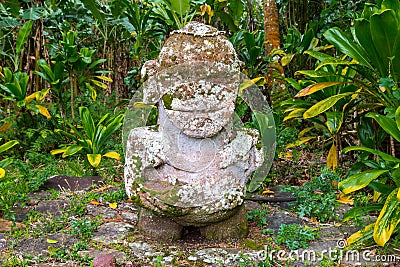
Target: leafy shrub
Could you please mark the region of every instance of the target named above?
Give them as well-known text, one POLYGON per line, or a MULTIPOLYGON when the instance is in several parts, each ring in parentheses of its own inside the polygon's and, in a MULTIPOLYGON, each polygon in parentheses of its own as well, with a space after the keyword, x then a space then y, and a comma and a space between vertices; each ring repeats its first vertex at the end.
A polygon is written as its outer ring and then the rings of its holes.
POLYGON ((312 228, 305 226, 301 226, 297 224, 282 224, 279 228, 277 237, 276 242, 279 244, 284 244, 291 250, 295 250, 299 248, 308 248, 308 242, 317 239, 317 233, 312 228))
POLYGON ((336 188, 334 185, 340 180, 339 176, 327 168, 323 168, 320 175, 306 183, 301 187, 285 187, 284 190, 293 193, 297 200, 291 204, 300 217, 313 217, 318 219, 319 221, 324 222, 337 218, 337 215, 334 210, 338 206, 338 202, 336 200, 336 188))

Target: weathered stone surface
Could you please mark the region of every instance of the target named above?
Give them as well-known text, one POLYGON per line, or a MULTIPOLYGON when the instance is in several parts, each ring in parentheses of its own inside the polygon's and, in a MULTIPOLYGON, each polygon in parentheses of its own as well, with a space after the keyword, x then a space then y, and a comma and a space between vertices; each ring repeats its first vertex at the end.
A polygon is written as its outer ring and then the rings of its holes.
POLYGON ((130 249, 131 247, 131 252, 132 252, 134 256, 140 259, 144 259, 151 258, 164 255, 162 252, 157 252, 153 246, 145 242, 141 241, 137 242, 134 242, 129 244, 130 249))
POLYGON ((277 231, 282 224, 298 224, 302 225, 306 223, 301 219, 293 216, 286 212, 273 212, 275 213, 265 215, 267 224, 266 223, 266 228, 272 229, 277 231))
POLYGON ((53 189, 59 191, 86 191, 91 190, 95 186, 102 184, 104 180, 102 177, 98 176, 79 177, 75 177, 63 175, 58 175, 50 177, 42 186, 43 190, 53 189))
POLYGON ((255 263, 260 261, 265 258, 263 251, 252 251, 244 250, 229 248, 205 248, 207 249, 202 249, 198 251, 193 255, 188 257, 187 259, 192 262, 197 262, 201 261, 207 264, 211 264, 211 266, 238 266, 239 262, 244 262, 245 258, 249 261, 255 263))
POLYGON ((39 202, 35 209, 36 211, 44 214, 48 214, 56 216, 61 216, 63 211, 68 210, 70 206, 70 204, 68 200, 62 200, 56 199, 58 200, 53 200, 43 201, 39 202))
POLYGON ((49 236, 38 238, 33 238, 23 239, 16 243, 14 249, 16 255, 25 255, 25 254, 38 257, 46 257, 48 254, 48 248, 51 247, 56 248, 65 247, 70 248, 79 240, 75 238, 68 235, 57 233, 58 234, 47 235, 49 236), (47 239, 54 240, 58 242, 52 244, 48 244, 47 239))
POLYGON ((141 233, 145 235, 150 236, 157 239, 166 240, 175 240, 180 238, 182 234, 183 226, 180 225, 166 216, 158 215, 142 207, 139 214, 139 218, 138 228, 141 233))
POLYGON ((229 218, 223 221, 211 224, 200 228, 200 231, 203 236, 209 239, 219 240, 228 239, 241 239, 246 237, 248 232, 246 209, 244 205, 235 208, 236 212, 229 218))
POLYGON ((233 46, 223 34, 213 27, 197 22, 188 23, 182 30, 173 32, 163 47, 157 60, 146 63, 143 68, 143 76, 147 78, 142 88, 143 93, 140 106, 158 103, 158 125, 150 127, 138 127, 131 130, 128 137, 126 150, 125 181, 127 193, 130 197, 137 197, 145 208, 155 212, 151 216, 145 213, 139 217, 139 230, 151 236, 166 239, 180 238, 182 226, 191 226, 202 227, 202 233, 209 238, 235 238, 244 237, 247 232, 247 219, 244 208, 236 208, 242 206, 246 188, 246 183, 252 172, 263 164, 264 156, 257 130, 238 127, 234 112, 239 86, 241 82, 238 58, 233 46))
POLYGON ((92 205, 87 205, 86 207, 88 215, 97 216, 101 215, 103 218, 108 219, 115 218, 117 214, 117 212, 113 209, 109 207, 104 206, 92 205))
POLYGON ((245 203, 244 202, 247 211, 260 210, 262 209, 261 203, 260 205, 258 202, 246 200, 245 203))
POLYGON ((91 249, 84 251, 79 251, 78 254, 83 257, 87 256, 90 257, 95 258, 99 256, 100 255, 110 255, 115 258, 116 263, 118 264, 122 264, 127 261, 128 256, 127 256, 125 252, 117 250, 104 248, 101 250, 95 249, 91 249))
POLYGON ((116 261, 114 256, 109 254, 100 254, 96 256, 93 261, 93 267, 116 267, 116 261))
POLYGON ((94 235, 93 240, 104 243, 105 244, 120 243, 124 243, 124 239, 134 230, 134 226, 128 223, 118 222, 110 222, 99 226, 95 232, 94 235))

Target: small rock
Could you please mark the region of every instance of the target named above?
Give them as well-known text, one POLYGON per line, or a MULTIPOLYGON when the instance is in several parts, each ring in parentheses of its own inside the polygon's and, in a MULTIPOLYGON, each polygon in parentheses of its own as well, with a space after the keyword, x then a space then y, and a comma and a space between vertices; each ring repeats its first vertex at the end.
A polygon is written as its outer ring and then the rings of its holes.
POLYGON ((115 257, 109 254, 101 254, 97 256, 96 256, 93 261, 93 267, 116 267, 116 262, 115 257))
POLYGON ((38 212, 45 214, 50 214, 56 216, 61 216, 63 211, 69 209, 70 205, 69 201, 65 200, 50 200, 46 201, 42 201, 36 206, 35 210, 38 212))
POLYGON ((108 219, 115 218, 117 214, 117 212, 113 209, 108 207, 93 205, 89 204, 91 205, 87 205, 87 214, 95 217, 101 215, 104 219, 108 219))
POLYGON ((197 257, 193 256, 189 256, 187 259, 190 261, 197 261, 197 257))
POLYGON ((125 211, 121 212, 121 215, 124 220, 131 221, 136 221, 138 220, 138 216, 137 213, 127 212, 123 212, 125 211))
POLYGON ((37 205, 40 201, 40 200, 33 198, 32 198, 28 200, 27 203, 28 205, 33 206, 37 205))
POLYGON ((63 175, 56 175, 49 178, 42 187, 45 190, 49 189, 53 189, 59 191, 67 190, 70 191, 86 191, 91 190, 94 186, 102 184, 104 180, 101 176, 79 177, 75 177, 63 175))
POLYGON ((246 200, 245 203, 246 211, 250 211, 263 209, 262 208, 261 204, 258 203, 258 202, 246 200))
POLYGON ((119 243, 123 243, 126 236, 133 231, 134 227, 134 226, 128 223, 114 222, 109 222, 98 227, 97 231, 94 234, 93 240, 101 242, 105 244, 119 243))

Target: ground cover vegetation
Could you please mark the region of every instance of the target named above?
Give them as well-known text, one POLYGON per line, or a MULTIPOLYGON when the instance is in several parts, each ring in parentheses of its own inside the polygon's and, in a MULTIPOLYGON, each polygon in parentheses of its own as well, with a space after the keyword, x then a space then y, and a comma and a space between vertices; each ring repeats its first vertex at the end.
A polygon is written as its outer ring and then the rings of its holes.
MULTIPOLYGON (((258 192, 269 195, 269 188, 276 184, 284 184, 298 198, 293 207, 298 214, 323 222, 335 219, 334 210, 339 202, 354 205, 344 216, 343 221, 355 221, 362 229, 349 237, 348 243, 364 246, 373 244, 383 247, 400 242, 400 90, 400 3, 396 0, 369 1, 227 0, 151 0, 66 0, 35 0, 31 1, 9 0, 0 3, 0 210, 2 218, 13 221, 16 204, 27 200, 26 195, 38 189, 51 175, 62 174, 75 176, 102 175, 108 183, 122 190, 105 196, 111 204, 126 197, 123 192, 123 149, 121 133, 125 107, 141 85, 140 69, 145 61, 156 58, 168 34, 194 19, 209 24, 225 32, 235 47, 243 64, 242 71, 256 83, 273 108, 277 132, 277 147, 274 165, 258 192), (367 225, 360 217, 373 214, 378 217, 367 225)), ((97 223, 80 218, 85 212, 75 205, 76 220, 66 219, 59 225, 81 240, 75 252, 84 247, 97 223)), ((289 225, 280 229, 282 236, 302 230, 305 239, 296 240, 279 239, 280 243, 293 247, 306 246, 305 241, 315 239, 313 230, 289 225)), ((247 127, 256 127, 250 108, 238 98, 236 111, 247 127)), ((263 211, 249 213, 249 219, 254 220, 263 228, 263 211)), ((92 195, 75 201, 83 205, 100 197, 92 195)), ((65 250, 53 250, 55 257, 63 258, 65 250)), ((263 229, 264 234, 268 236, 268 229, 263 229)))

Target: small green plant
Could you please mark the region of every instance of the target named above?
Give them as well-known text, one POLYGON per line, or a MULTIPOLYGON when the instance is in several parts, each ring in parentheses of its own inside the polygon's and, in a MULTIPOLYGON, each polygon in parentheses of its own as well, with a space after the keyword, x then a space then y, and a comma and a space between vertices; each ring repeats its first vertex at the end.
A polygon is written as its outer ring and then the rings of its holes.
POLYGON ((70 127, 74 134, 69 133, 59 129, 58 132, 59 132, 75 141, 74 143, 65 145, 61 148, 50 151, 53 155, 62 153, 63 158, 73 155, 79 152, 83 149, 86 153, 87 159, 91 166, 96 169, 101 161, 102 157, 107 157, 120 160, 120 155, 114 151, 107 151, 107 143, 112 135, 122 126, 123 114, 110 118, 109 112, 105 115, 95 124, 91 114, 87 107, 80 107, 79 112, 82 124, 83 132, 69 122, 65 121, 66 124, 70 127))
POLYGON ((247 216, 248 220, 257 222, 258 226, 260 227, 264 226, 267 222, 266 220, 266 216, 265 215, 269 212, 266 210, 261 210, 258 209, 247 212, 247 216))
POLYGON ((71 228, 70 232, 71 236, 75 236, 83 239, 87 239, 93 236, 93 232, 98 226, 98 222, 95 220, 90 220, 87 218, 85 218, 80 220, 76 219, 75 219, 70 222, 71 224, 71 228))
POLYGON ((334 210, 339 204, 336 200, 336 189, 334 185, 341 179, 339 175, 333 172, 328 168, 323 168, 320 175, 306 183, 301 187, 287 187, 283 190, 293 193, 297 200, 292 203, 294 210, 298 213, 300 217, 306 217, 315 218, 322 222, 325 222, 338 217, 334 210))
POLYGON ((284 244, 291 250, 295 250, 299 248, 308 248, 308 242, 314 240, 318 237, 316 231, 309 227, 305 226, 301 226, 297 224, 283 224, 279 227, 278 234, 276 240, 277 244, 284 244))

